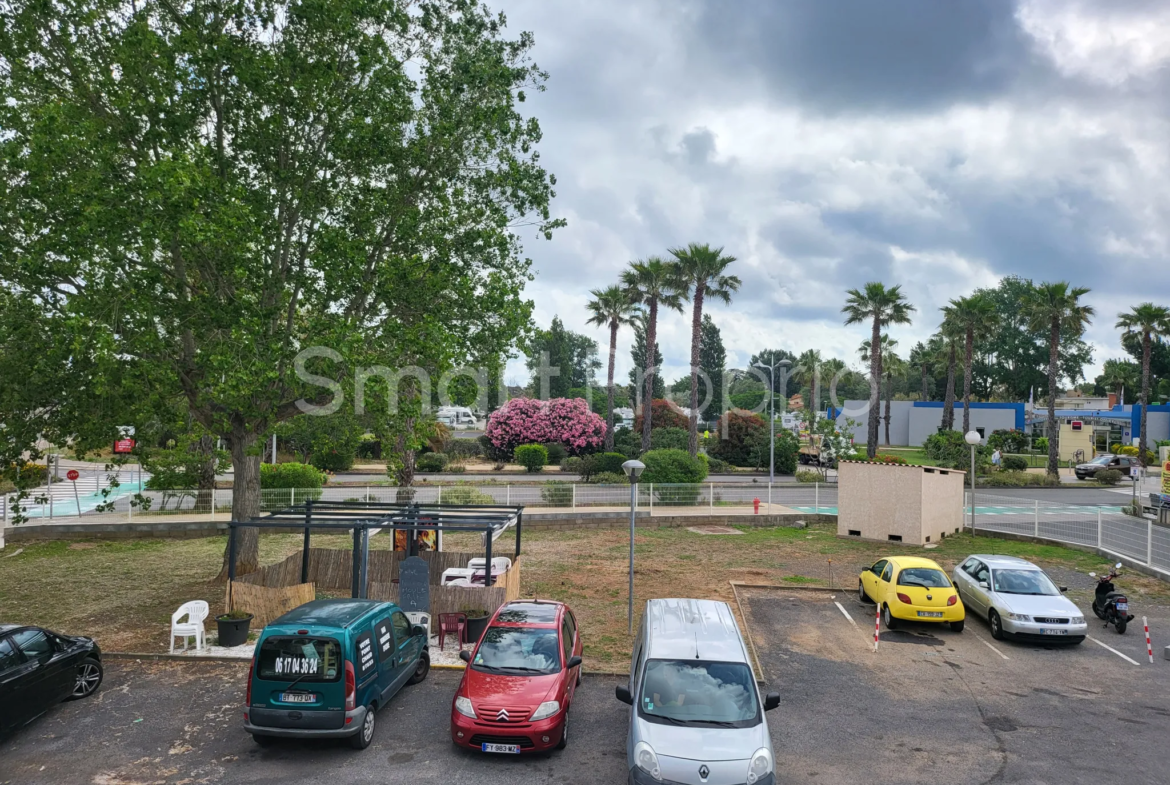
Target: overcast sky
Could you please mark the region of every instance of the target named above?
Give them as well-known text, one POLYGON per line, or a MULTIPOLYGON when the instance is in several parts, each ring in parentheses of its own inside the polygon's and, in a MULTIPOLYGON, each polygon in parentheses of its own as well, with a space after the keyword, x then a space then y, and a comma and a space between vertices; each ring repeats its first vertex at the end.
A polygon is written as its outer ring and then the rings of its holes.
MULTIPOLYGON (((594 336, 605 354, 609 333, 584 325, 588 290, 614 283, 627 262, 694 241, 723 245, 744 285, 731 306, 710 306, 734 368, 760 348, 817 349, 852 361, 869 328, 841 325, 844 291, 872 280, 901 285, 918 311, 912 326, 892 328, 902 352, 937 329, 940 305, 1011 274, 1088 286, 1097 317, 1087 336, 1096 351, 1092 378, 1105 358, 1121 355, 1116 313, 1144 299, 1170 304, 1167 221, 1170 216, 1170 4, 1162 0, 1047 0, 947 2, 930 0, 495 0, 512 30, 535 33, 534 60, 551 74, 546 90, 527 104, 543 125, 542 161, 559 178, 553 212, 569 222, 550 242, 524 238, 538 278, 528 288, 541 327, 558 314, 569 328, 594 336)), ((687 372, 690 318, 668 313, 658 327, 669 380, 687 372)), ((619 374, 624 380, 632 335, 626 330, 619 338, 619 374)), ((508 378, 523 384, 522 362, 511 363, 508 378)))

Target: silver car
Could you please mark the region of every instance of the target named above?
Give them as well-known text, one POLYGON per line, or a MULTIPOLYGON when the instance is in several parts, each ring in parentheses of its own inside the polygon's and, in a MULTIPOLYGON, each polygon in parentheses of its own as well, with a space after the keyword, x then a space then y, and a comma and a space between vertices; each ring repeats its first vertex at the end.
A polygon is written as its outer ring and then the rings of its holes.
POLYGON ((953 582, 969 615, 982 617, 988 622, 992 637, 998 640, 1013 638, 1080 643, 1088 633, 1084 615, 1074 603, 1063 595, 1064 589, 1056 586, 1043 570, 1031 563, 1017 557, 976 554, 966 559, 953 571, 953 582))
POLYGON ((694 785, 772 785, 775 781, 773 750, 764 712, 779 706, 780 695, 772 693, 761 701, 745 646, 729 606, 722 602, 688 599, 657 599, 648 601, 634 649, 629 684, 616 687, 617 699, 631 705, 627 748, 629 783, 640 785, 684 784, 694 785))

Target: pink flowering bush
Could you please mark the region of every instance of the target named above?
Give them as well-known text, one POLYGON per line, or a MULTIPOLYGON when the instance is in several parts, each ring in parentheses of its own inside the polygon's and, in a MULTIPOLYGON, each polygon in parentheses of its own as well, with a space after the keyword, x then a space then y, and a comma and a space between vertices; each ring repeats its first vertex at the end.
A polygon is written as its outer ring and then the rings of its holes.
POLYGON ((591 411, 584 399, 557 398, 546 401, 529 398, 516 398, 510 400, 490 415, 484 435, 496 450, 510 455, 517 446, 524 444, 538 444, 557 443, 562 444, 571 456, 595 451, 600 448, 604 440, 605 422, 602 417, 591 411))

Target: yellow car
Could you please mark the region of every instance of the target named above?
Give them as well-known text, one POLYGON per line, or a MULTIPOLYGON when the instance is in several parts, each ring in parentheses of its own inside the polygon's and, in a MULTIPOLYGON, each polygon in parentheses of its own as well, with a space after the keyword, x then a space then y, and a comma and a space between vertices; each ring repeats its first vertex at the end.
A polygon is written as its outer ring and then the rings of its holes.
POLYGON ((859 575, 859 599, 863 602, 875 602, 879 604, 883 624, 888 629, 897 629, 898 620, 943 623, 948 623, 953 631, 960 632, 964 628, 965 608, 948 576, 933 560, 915 557, 891 557, 877 562, 859 575))

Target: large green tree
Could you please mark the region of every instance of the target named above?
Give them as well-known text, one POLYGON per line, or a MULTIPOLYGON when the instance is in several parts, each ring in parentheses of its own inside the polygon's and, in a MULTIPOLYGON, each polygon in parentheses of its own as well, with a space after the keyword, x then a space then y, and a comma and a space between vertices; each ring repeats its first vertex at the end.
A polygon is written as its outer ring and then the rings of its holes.
MULTIPOLYGON (((523 224, 545 237, 560 223, 549 217, 553 180, 539 164, 540 126, 519 110, 528 90, 541 89, 546 75, 530 61, 531 35, 506 38, 503 19, 473 0, 337 0, 327 3, 191 0, 165 3, 85 0, 67 4, 16 2, 0 8, 0 284, 35 297, 81 331, 97 335, 111 357, 130 358, 143 377, 183 397, 194 420, 227 444, 234 469, 233 518, 244 521, 259 513, 259 437, 307 408, 339 406, 358 367, 413 364, 442 370, 476 351, 503 351, 529 322, 531 306, 519 296, 531 274, 514 227, 523 224)), ((242 571, 257 565, 258 539, 245 533, 240 553, 242 571)))
MULTIPOLYGON (((638 310, 633 319, 634 339, 631 349, 631 361, 633 366, 629 372, 630 387, 628 397, 630 403, 640 401, 643 395, 643 369, 648 368, 648 360, 646 338, 648 316, 643 308, 638 310)), ((665 399, 666 391, 665 381, 661 375, 655 374, 652 383, 652 399, 665 399)), ((662 358, 660 346, 656 340, 654 347, 654 357, 662 358)))
POLYGON ((691 349, 690 366, 691 382, 688 449, 692 457, 697 455, 698 447, 697 425, 699 416, 698 405, 698 374, 701 366, 702 320, 704 303, 709 299, 730 303, 732 294, 740 289, 741 281, 737 276, 727 274, 726 270, 737 259, 723 253, 723 248, 713 248, 708 244, 691 243, 684 248, 674 248, 669 251, 675 260, 673 265, 679 291, 692 302, 691 349))
POLYGON ((605 440, 605 448, 608 453, 614 450, 614 379, 617 345, 617 335, 620 327, 630 325, 636 312, 636 306, 632 304, 626 291, 619 286, 610 286, 603 290, 591 290, 592 299, 586 304, 590 314, 587 323, 607 328, 609 332, 609 348, 607 370, 607 403, 606 408, 607 426, 605 440))
POLYGON ((910 315, 915 309, 902 294, 899 285, 888 287, 879 282, 868 282, 863 289, 848 289, 846 304, 841 311, 846 315, 845 324, 849 325, 869 322, 871 326, 870 346, 878 347, 877 351, 870 352, 870 371, 871 389, 869 397, 869 411, 867 435, 867 456, 871 459, 876 455, 879 426, 880 383, 882 376, 881 334, 883 327, 893 324, 910 324, 910 315))
POLYGON ((950 300, 949 305, 943 307, 944 319, 963 335, 964 347, 964 393, 963 434, 970 431, 973 373, 974 369, 976 335, 982 336, 996 324, 996 315, 994 303, 985 295, 975 294, 967 297, 950 300))
POLYGON ((596 372, 601 368, 596 341, 589 337, 566 329, 559 317, 553 317, 549 330, 538 330, 529 343, 527 366, 532 375, 530 385, 533 395, 540 397, 557 398, 568 397, 571 389, 593 387, 596 382, 596 372))
POLYGON ((1022 300, 1022 310, 1031 330, 1038 332, 1046 331, 1048 336, 1049 360, 1047 378, 1047 422, 1048 452, 1047 473, 1053 477, 1058 477, 1059 431, 1055 421, 1055 403, 1058 392, 1060 349, 1061 341, 1079 339, 1095 313, 1093 307, 1080 303, 1080 299, 1091 290, 1083 287, 1072 287, 1068 282, 1047 282, 1034 287, 1022 300))
POLYGON ((1127 334, 1135 334, 1140 336, 1142 349, 1141 362, 1141 398, 1140 433, 1138 450, 1139 460, 1144 467, 1146 462, 1147 440, 1147 413, 1149 402, 1151 371, 1151 344, 1162 337, 1170 334, 1170 309, 1147 302, 1133 307, 1130 311, 1119 314, 1116 326, 1127 334))
POLYGON ((705 399, 707 404, 702 413, 706 420, 716 419, 721 416, 725 408, 724 397, 724 377, 726 370, 726 353, 719 329, 708 314, 703 314, 701 333, 700 366, 704 375, 700 380, 699 396, 701 400, 705 399))
MULTIPOLYGON (((643 261, 630 262, 621 279, 631 301, 645 307, 645 346, 651 349, 644 359, 645 365, 638 368, 644 375, 644 394, 641 408, 649 407, 655 387, 654 380, 657 376, 657 366, 662 361, 658 352, 657 335, 657 322, 659 307, 682 312, 682 292, 676 270, 672 264, 655 256, 643 261)), ((651 450, 651 417, 643 417, 642 452, 651 450)))

